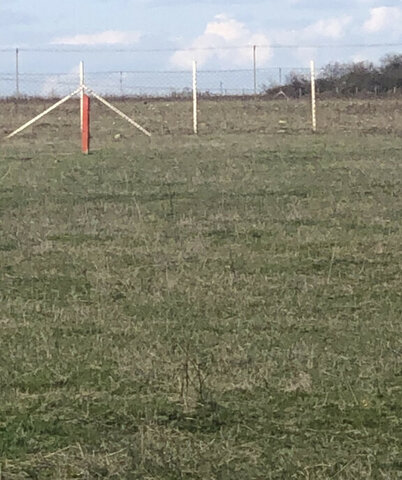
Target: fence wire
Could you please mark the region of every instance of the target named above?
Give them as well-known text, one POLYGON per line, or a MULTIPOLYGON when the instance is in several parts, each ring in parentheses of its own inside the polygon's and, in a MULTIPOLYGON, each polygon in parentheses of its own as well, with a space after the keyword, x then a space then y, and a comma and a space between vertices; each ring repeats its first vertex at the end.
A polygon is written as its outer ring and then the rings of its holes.
MULTIPOLYGON (((266 69, 222 70, 200 70, 197 74, 198 93, 202 95, 221 96, 248 96, 264 94, 274 96, 282 94, 290 98, 300 97, 310 93, 310 71, 306 68, 264 68, 266 69)), ((91 88, 103 95, 115 96, 188 98, 192 95, 192 71, 109 71, 105 72, 86 72, 85 83, 91 88)), ((65 96, 79 86, 79 73, 20 73, 0 72, 0 98, 15 97, 30 97, 53 98, 65 96)), ((361 94, 377 95, 382 94, 399 94, 402 90, 402 76, 394 72, 382 81, 374 76, 363 78, 359 73, 346 71, 333 78, 327 78, 325 71, 318 69, 317 74, 317 94, 346 95, 351 96, 361 94)))
MULTIPOLYGON (((183 97, 190 96, 192 92, 192 71, 125 71, 87 72, 85 76, 86 84, 101 94, 113 96, 160 96, 183 97)), ((308 76, 308 69, 264 68, 266 69, 216 70, 198 70, 198 90, 200 94, 209 95, 246 95, 261 94, 272 88, 285 84, 291 72, 308 76)), ((16 73, 0 73, 0 97, 8 97, 17 95, 31 97, 56 97, 66 95, 79 85, 78 73, 19 73, 17 77, 16 73)))
MULTIPOLYGON (((112 50, 90 51, 78 49, 73 50, 50 49, 46 50, 22 50, 0 49, 0 98, 16 96, 50 98, 63 96, 76 89, 79 83, 79 63, 83 56, 85 60, 87 85, 104 95, 118 96, 187 98, 191 96, 192 88, 192 75, 191 68, 179 70, 159 67, 170 63, 166 53, 157 51, 144 58, 144 52, 112 50)), ((308 68, 278 66, 274 67, 263 67, 259 62, 261 47, 256 47, 256 56, 250 46, 249 51, 249 68, 240 69, 206 68, 198 68, 198 92, 202 95, 225 96, 242 96, 262 94, 284 94, 289 97, 299 97, 309 93, 310 72, 308 68)), ((331 67, 317 68, 317 94, 325 92, 335 95, 355 95, 363 91, 370 94, 397 93, 402 90, 402 55, 395 56, 398 64, 393 66, 391 54, 386 78, 384 78, 384 65, 375 66, 367 63, 345 64, 334 62, 331 67)))

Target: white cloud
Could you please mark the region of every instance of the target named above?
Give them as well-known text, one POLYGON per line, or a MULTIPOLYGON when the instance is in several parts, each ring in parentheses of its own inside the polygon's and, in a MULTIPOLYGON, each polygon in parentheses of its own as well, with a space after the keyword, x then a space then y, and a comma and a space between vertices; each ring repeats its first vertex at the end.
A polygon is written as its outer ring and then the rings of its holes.
POLYGON ((345 34, 346 28, 352 21, 352 17, 348 16, 339 17, 327 19, 322 19, 303 29, 302 33, 304 37, 318 37, 336 39, 342 38, 345 34))
POLYGON ((285 30, 278 30, 272 33, 276 42, 286 44, 307 44, 318 43, 324 39, 339 40, 347 34, 347 28, 352 22, 352 17, 348 16, 342 16, 340 17, 321 19, 301 29, 285 30))
MULTIPOLYGON (((283 45, 296 44, 312 45, 327 40, 337 41, 345 37, 353 20, 351 16, 343 15, 338 17, 324 18, 300 29, 288 30, 274 30, 268 33, 254 33, 243 23, 231 17, 222 14, 217 16, 207 24, 202 34, 196 38, 188 45, 189 50, 177 51, 171 58, 171 62, 175 67, 190 68, 193 59, 197 60, 198 64, 202 66, 211 61, 216 60, 221 68, 232 67, 251 67, 252 62, 251 45, 265 45, 269 47, 257 49, 257 60, 260 67, 266 65, 273 55, 273 49, 268 46, 274 42, 283 45), (233 49, 227 48, 235 46, 249 46, 245 48, 233 49)), ((311 48, 296 48, 291 54, 304 62, 316 56, 316 50, 311 48)))
MULTIPOLYGON (((227 66, 235 66, 239 67, 250 66, 252 61, 251 50, 251 45, 269 45, 269 40, 267 36, 262 33, 254 33, 249 30, 245 24, 234 19, 226 15, 222 14, 216 16, 212 21, 207 24, 203 34, 199 36, 189 45, 190 51, 177 51, 171 58, 171 63, 177 67, 186 68, 190 67, 193 59, 197 60, 199 66, 205 65, 210 60, 215 59, 219 61, 222 67, 227 66), (225 47, 231 47, 238 46, 244 48, 225 50, 225 47)), ((259 56, 258 60, 260 65, 265 64, 272 55, 271 49, 265 48, 259 50, 259 56)))
POLYGON ((402 8, 398 7, 390 7, 383 6, 379 7, 373 8, 370 11, 370 18, 365 22, 363 27, 367 32, 374 33, 380 32, 386 30, 398 30, 401 28, 402 16, 402 8))
MULTIPOLYGON (((275 42, 279 44, 310 45, 319 44, 330 40, 334 42, 343 38, 347 35, 347 28, 352 22, 352 17, 348 16, 339 16, 341 17, 323 18, 307 26, 300 29, 286 30, 278 30, 272 33, 275 42)), ((310 60, 317 57, 317 49, 312 47, 299 47, 292 50, 292 56, 299 61, 305 64, 310 60)))
POLYGON ((101 32, 93 34, 80 34, 69 37, 60 37, 53 40, 51 44, 76 45, 90 45, 92 46, 99 45, 131 44, 136 43, 140 40, 141 36, 140 32, 108 30, 108 31, 101 32))

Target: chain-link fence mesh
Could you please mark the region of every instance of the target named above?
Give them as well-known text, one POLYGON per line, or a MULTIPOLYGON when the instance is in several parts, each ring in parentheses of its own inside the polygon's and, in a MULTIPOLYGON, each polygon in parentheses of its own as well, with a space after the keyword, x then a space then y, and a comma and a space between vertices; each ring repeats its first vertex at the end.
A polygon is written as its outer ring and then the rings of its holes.
MULTIPOLYGON (((173 97, 184 97, 192 95, 192 71, 122 71, 86 72, 85 77, 86 84, 103 95, 116 96, 173 97)), ((290 73, 308 76, 310 70, 297 68, 274 68, 261 69, 221 70, 198 70, 197 75, 197 81, 198 91, 200 95, 241 96, 267 93, 271 89, 285 85, 290 73)), ((15 73, 0 73, 0 97, 18 96, 37 97, 47 97, 51 98, 65 95, 77 88, 79 84, 78 67, 74 73, 15 73)))
MULTIPOLYGON (((280 94, 289 97, 300 97, 310 93, 310 70, 301 68, 267 68, 254 70, 199 70, 197 75, 198 93, 202 95, 225 96, 268 95, 273 96, 280 94)), ((103 72, 87 72, 85 78, 86 84, 101 94, 111 96, 163 97, 184 98, 192 95, 192 71, 107 71, 103 72)), ((79 85, 78 67, 76 73, 20 73, 0 72, 0 98, 15 96, 52 98, 61 97, 76 89, 79 85)), ((402 79, 394 72, 390 72, 388 77, 382 79, 375 75, 364 77, 363 73, 355 72, 345 69, 335 77, 330 77, 325 69, 318 69, 317 74, 317 94, 352 96, 363 94, 369 95, 396 94, 402 92, 402 79)))
MULTIPOLYGON (((202 95, 225 96, 267 95, 274 96, 282 94, 288 97, 300 97, 310 93, 310 73, 308 69, 294 68, 272 68, 252 70, 198 70, 198 93, 202 95)), ((192 95, 192 71, 108 71, 106 72, 87 72, 85 78, 86 84, 101 94, 111 96, 163 97, 184 98, 192 95)), ((0 98, 19 96, 52 98, 65 96, 79 86, 78 73, 20 73, 0 72, 0 98)), ((371 95, 398 94, 402 91, 402 80, 394 73, 382 81, 376 78, 366 79, 345 70, 344 76, 337 78, 328 78, 325 74, 325 70, 317 70, 317 94, 355 96, 361 94, 371 95)))
MULTIPOLYGON (((155 51, 152 55, 145 52, 117 50, 86 51, 78 48, 77 50, 60 50, 56 49, 38 50, 0 49, 0 98, 15 96, 38 97, 56 97, 66 95, 77 87, 79 82, 78 73, 80 60, 85 57, 86 83, 103 95, 118 96, 171 97, 185 97, 190 95, 192 90, 192 79, 191 62, 187 69, 159 68, 169 64, 169 58, 155 51)), ((250 49, 249 68, 238 69, 206 68, 201 64, 198 69, 198 90, 201 95, 239 96, 267 94, 273 96, 279 95, 291 97, 300 97, 309 93, 310 72, 308 68, 292 67, 260 67, 258 60, 258 48, 256 56, 250 49)), ((317 69, 317 93, 329 95, 385 94, 402 92, 402 55, 395 54, 384 57, 381 64, 375 65, 369 62, 345 63, 334 62, 317 69)))
MULTIPOLYGON (((117 96, 172 97, 186 97, 191 95, 192 87, 192 77, 191 64, 185 69, 161 68, 161 64, 167 66, 172 57, 172 52, 155 51, 151 53, 110 49, 88 51, 80 48, 70 50, 53 48, 43 50, 17 49, 0 49, 0 98, 15 96, 38 97, 54 97, 63 96, 76 89, 79 83, 79 62, 84 57, 85 62, 87 85, 104 95, 117 96)), ((263 67, 259 64, 260 48, 250 49, 245 58, 250 67, 241 69, 206 68, 201 64, 198 69, 198 90, 201 95, 235 96, 262 95, 300 97, 309 93, 310 72, 308 68, 282 66, 274 67, 263 67)), ((366 62, 346 63, 333 62, 324 67, 317 68, 317 94, 346 95, 399 93, 402 89, 402 55, 390 55, 377 65, 366 62)))
POLYGON ((8 50, 0 50, 0 97, 6 97, 14 95, 17 93, 18 76, 16 70, 16 64, 15 53, 8 50))

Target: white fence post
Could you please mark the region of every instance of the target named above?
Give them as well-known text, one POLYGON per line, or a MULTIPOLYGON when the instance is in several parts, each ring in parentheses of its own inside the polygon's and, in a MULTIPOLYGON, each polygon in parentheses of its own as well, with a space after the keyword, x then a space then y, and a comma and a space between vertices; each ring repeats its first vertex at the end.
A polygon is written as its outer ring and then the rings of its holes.
POLYGON ((312 128, 313 132, 316 132, 317 128, 316 106, 316 96, 315 75, 315 65, 314 60, 311 60, 310 64, 311 72, 311 96, 312 118, 312 128))
POLYGON ((193 130, 194 134, 198 134, 198 107, 197 102, 198 99, 197 94, 197 64, 195 60, 193 62, 193 130))
POLYGON ((80 61, 79 73, 80 77, 80 90, 81 88, 80 97, 80 120, 81 132, 83 131, 83 127, 84 103, 84 88, 85 84, 84 71, 84 62, 80 61))
POLYGON ((254 90, 254 95, 258 94, 257 93, 257 62, 256 51, 257 47, 255 44, 253 47, 253 72, 254 90))

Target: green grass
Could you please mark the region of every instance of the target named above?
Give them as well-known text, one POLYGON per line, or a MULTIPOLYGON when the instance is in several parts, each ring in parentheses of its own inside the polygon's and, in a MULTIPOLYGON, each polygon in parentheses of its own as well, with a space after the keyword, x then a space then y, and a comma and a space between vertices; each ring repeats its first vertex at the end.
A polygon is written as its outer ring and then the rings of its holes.
MULTIPOLYGON (((251 103, 243 112, 236 103, 200 106, 212 114, 198 139, 189 135, 183 119, 189 104, 135 103, 125 105, 158 132, 150 143, 106 114, 94 117, 94 153, 86 158, 78 153, 74 107, 64 112, 65 129, 51 126, 34 129, 0 147, 0 476, 2 480, 39 479, 228 479, 402 479, 402 336, 401 161, 402 143, 396 101, 379 101, 364 109, 364 101, 348 106, 346 102, 333 103, 322 119, 328 125, 320 135, 311 135, 302 119, 309 106, 301 103, 251 103), (370 134, 351 120, 367 110, 376 129, 370 134), (229 130, 231 119, 246 114, 251 131, 229 130), (277 116, 290 115, 289 134, 275 135, 277 116), (225 109, 228 123, 222 132, 215 131, 225 109), (173 123, 169 135, 158 118, 173 123), (113 144, 113 135, 121 128, 124 137, 113 144), (338 112, 342 121, 331 125, 333 112, 338 112), (258 125, 254 113, 267 108, 258 125), (357 127, 345 133, 349 122, 357 127)), ((34 105, 19 105, 15 127, 34 105)), ((4 130, 7 118, 2 115, 0 125, 4 130)))

